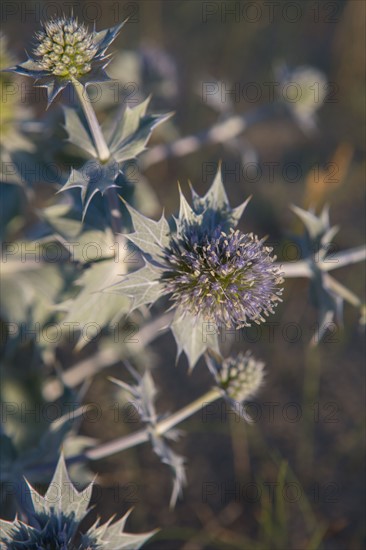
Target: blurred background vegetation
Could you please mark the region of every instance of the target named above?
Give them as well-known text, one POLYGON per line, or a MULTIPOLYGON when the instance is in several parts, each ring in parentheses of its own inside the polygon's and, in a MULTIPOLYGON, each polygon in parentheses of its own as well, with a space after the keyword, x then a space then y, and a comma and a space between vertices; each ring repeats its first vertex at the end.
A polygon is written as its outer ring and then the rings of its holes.
MULTIPOLYGON (((163 206, 169 215, 176 210, 178 200, 177 179, 187 193, 190 179, 199 193, 207 190, 206 164, 222 160, 229 173, 223 173, 228 194, 234 206, 251 194, 253 198, 240 227, 270 237, 281 260, 284 242, 303 230, 288 207, 292 204, 319 209, 329 202, 332 223, 342 227, 335 240, 340 249, 361 245, 364 232, 365 4, 358 0, 275 2, 141 0, 125 2, 85 1, 74 2, 74 14, 88 23, 96 14, 98 31, 131 16, 112 49, 118 51, 108 71, 120 82, 118 102, 132 102, 152 94, 151 112, 175 111, 175 117, 155 133, 152 143, 169 142, 211 127, 227 113, 245 114, 271 102, 266 84, 277 81, 275 67, 284 62, 290 67, 309 65, 323 71, 334 93, 317 112, 317 131, 306 133, 290 117, 278 116, 256 123, 237 139, 221 144, 203 146, 190 155, 165 160, 148 168, 144 173, 157 198, 144 207, 158 216, 163 206), (242 94, 237 102, 219 101, 217 106, 208 105, 202 95, 202 82, 216 82, 221 86, 244 88, 254 82, 263 94, 254 103, 242 94), (254 159, 262 168, 262 177, 256 182, 241 172, 244 165, 254 159), (291 162, 301 167, 302 176, 294 182, 283 176, 283 170, 291 162), (268 163, 275 163, 274 179, 268 177, 268 163), (239 179, 228 170, 240 167, 239 179), (315 178, 314 166, 319 167, 320 176, 315 178), (335 167, 335 178, 328 174, 335 167)), ((186 434, 176 447, 187 458, 188 485, 175 510, 169 510, 170 479, 166 468, 146 445, 93 464, 100 485, 93 514, 107 518, 136 506, 130 525, 135 531, 161 527, 161 533, 145 547, 154 550, 244 549, 359 550, 364 545, 364 390, 363 347, 358 311, 345 305, 344 324, 315 348, 308 345, 318 317, 309 300, 307 280, 286 280, 284 300, 275 317, 274 337, 270 339, 270 329, 263 325, 260 338, 250 329, 241 333, 239 343, 229 337, 224 346, 225 352, 249 348, 267 364, 266 383, 255 401, 263 416, 250 426, 217 407, 206 421, 199 413, 183 424, 186 434), (282 331, 291 322, 301 326, 301 336, 292 344, 282 331), (293 422, 294 410, 302 414, 293 422)), ((161 335, 136 362, 157 366, 153 374, 160 388, 160 410, 175 410, 205 392, 212 379, 202 364, 188 377, 184 359, 175 367, 175 345, 170 333, 161 335)), ((13 58, 22 59, 41 20, 68 7, 67 2, 4 2, 3 27, 13 58)), ((104 409, 100 421, 81 425, 81 434, 106 441, 135 429, 135 424, 114 421, 112 402, 116 401, 115 390, 105 376, 127 377, 122 361, 95 376, 85 390, 84 401, 96 402, 104 409)), ((22 399, 32 404, 41 399, 42 364, 29 343, 6 355, 3 370, 7 377, 7 399, 22 399)), ((4 197, 2 217, 13 220, 12 234, 21 239, 34 221, 33 209, 52 204, 55 191, 45 182, 38 182, 36 194, 26 202, 23 192, 12 187, 4 197)), ((31 96, 32 81, 20 78, 34 111, 54 129, 62 123, 61 105, 53 105, 46 114, 43 91, 31 96)), ((66 348, 57 350, 57 368, 65 369, 93 356, 93 343, 79 352, 66 348)), ((361 297, 364 287, 361 265, 340 269, 335 276, 361 297)), ((39 440, 40 426, 27 424, 17 436, 24 448, 39 440)), ((62 132, 58 129, 55 144, 47 142, 46 153, 62 162, 62 132)), ((101 118, 118 106, 112 101, 95 103, 101 118)), ((9 507, 3 514, 12 515, 9 507)))

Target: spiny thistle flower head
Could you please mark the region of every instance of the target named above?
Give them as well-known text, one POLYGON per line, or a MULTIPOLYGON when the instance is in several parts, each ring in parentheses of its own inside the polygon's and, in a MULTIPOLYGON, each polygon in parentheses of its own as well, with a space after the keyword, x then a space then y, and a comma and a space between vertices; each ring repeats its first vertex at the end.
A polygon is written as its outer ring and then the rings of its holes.
POLYGON ((240 353, 234 357, 230 356, 224 360, 215 372, 216 381, 218 385, 223 391, 225 395, 230 399, 237 402, 243 402, 254 395, 258 390, 262 384, 264 375, 264 363, 254 358, 250 352, 240 353))
POLYGON ((254 323, 262 323, 280 301, 282 279, 279 266, 274 263, 276 258, 272 254, 272 249, 251 233, 243 233, 235 228, 250 199, 235 208, 231 208, 221 177, 220 169, 205 196, 201 197, 192 190, 192 208, 180 191, 180 212, 170 225, 163 215, 159 221, 150 220, 125 203, 136 231, 126 236, 142 253, 146 262, 142 268, 125 276, 122 280, 108 287, 104 291, 131 296, 131 310, 152 303, 166 295, 171 301, 174 312, 171 327, 178 349, 178 357, 183 351, 188 357, 190 368, 194 367, 199 358, 208 349, 219 350, 217 335, 224 326, 237 329, 254 323), (208 324, 215 324, 214 330, 203 339, 203 331, 208 324))
POLYGON ((80 24, 75 18, 64 18, 48 21, 43 26, 43 30, 37 33, 36 37, 38 44, 33 53, 39 64, 40 68, 57 76, 68 78, 76 78, 90 72, 92 67, 91 62, 98 53, 98 48, 95 42, 96 33, 87 29, 84 24, 80 24))
POLYGON ((68 83, 76 80, 86 85, 91 82, 99 82, 109 79, 104 70, 110 60, 105 52, 120 30, 125 22, 112 28, 98 32, 90 30, 73 16, 69 17, 64 16, 45 22, 42 26, 42 30, 36 33, 35 37, 36 43, 31 56, 24 62, 8 69, 23 75, 32 77, 39 81, 39 85, 47 88, 49 103, 51 103, 56 96, 68 83))
POLYGON ((163 275, 166 291, 171 294, 171 299, 182 313, 187 311, 193 315, 202 315, 205 320, 211 321, 220 326, 235 327, 249 326, 252 322, 259 323, 265 321, 265 317, 274 312, 274 308, 280 299, 282 289, 277 287, 283 281, 278 268, 273 264, 275 257, 271 255, 272 248, 265 246, 253 233, 245 234, 232 228, 226 232, 217 227, 212 233, 202 233, 202 227, 189 226, 177 237, 172 237, 170 245, 164 252, 165 263, 169 268, 163 275))
POLYGON ((63 457, 61 456, 53 478, 44 497, 28 484, 30 498, 27 503, 27 510, 28 524, 15 518, 13 522, 0 520, 0 548, 15 550, 118 550, 126 549, 137 550, 156 532, 137 534, 125 533, 124 529, 129 513, 119 520, 113 523, 111 519, 101 526, 98 521, 88 529, 86 533, 81 534, 79 530, 81 522, 87 514, 92 492, 93 482, 81 492, 76 490, 68 475, 63 457))

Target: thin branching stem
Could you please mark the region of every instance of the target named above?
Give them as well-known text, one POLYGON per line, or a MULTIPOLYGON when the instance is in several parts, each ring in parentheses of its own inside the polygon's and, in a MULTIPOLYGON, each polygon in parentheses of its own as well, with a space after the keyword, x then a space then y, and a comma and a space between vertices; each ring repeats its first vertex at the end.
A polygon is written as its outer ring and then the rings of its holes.
MULTIPOLYGON (((148 427, 123 437, 96 446, 87 450, 83 453, 76 455, 67 458, 66 462, 69 464, 79 463, 88 460, 99 460, 128 449, 149 441, 152 428, 158 436, 162 436, 177 425, 197 412, 222 397, 221 391, 217 388, 212 388, 211 390, 170 416, 157 423, 153 428, 148 427)), ((32 472, 47 468, 51 469, 55 467, 55 464, 39 464, 27 466, 26 471, 27 475, 32 472)))
POLYGON ((107 161, 110 157, 110 152, 102 132, 94 110, 87 94, 86 88, 76 80, 73 80, 73 85, 87 121, 95 145, 99 160, 103 163, 107 161))
MULTIPOLYGON (((73 84, 88 124, 88 126, 94 142, 99 161, 103 163, 107 162, 110 158, 111 154, 108 146, 102 132, 94 110, 88 97, 86 88, 74 79, 73 84)), ((112 229, 115 234, 121 233, 122 229, 122 225, 121 214, 119 206, 119 200, 115 188, 108 188, 105 193, 108 203, 109 212, 111 219, 111 223, 112 229)))
MULTIPOLYGON (((156 424, 154 430, 157 435, 161 436, 180 423, 207 405, 219 399, 222 395, 218 388, 214 388, 202 396, 181 409, 167 418, 162 420, 156 424)), ((85 452, 85 456, 91 460, 97 460, 111 455, 135 446, 149 440, 150 434, 150 429, 146 428, 138 432, 129 435, 95 447, 85 452)))

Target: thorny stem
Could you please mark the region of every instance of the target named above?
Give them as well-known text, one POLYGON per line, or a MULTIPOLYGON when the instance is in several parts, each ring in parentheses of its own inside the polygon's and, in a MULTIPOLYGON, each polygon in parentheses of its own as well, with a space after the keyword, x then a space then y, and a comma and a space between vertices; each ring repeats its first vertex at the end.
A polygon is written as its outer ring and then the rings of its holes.
MULTIPOLYGON (((207 405, 213 402, 221 397, 221 393, 218 388, 214 388, 202 396, 165 419, 157 423, 153 429, 157 436, 162 436, 169 430, 207 405)), ((85 452, 85 456, 91 460, 97 460, 111 455, 127 449, 142 443, 148 441, 150 436, 150 429, 146 428, 138 432, 132 434, 98 446, 85 452)))
MULTIPOLYGON (((213 388, 205 394, 170 416, 160 421, 153 427, 145 428, 129 435, 98 445, 91 449, 87 449, 84 453, 72 456, 66 459, 67 464, 79 463, 88 460, 98 460, 136 446, 149 441, 152 430, 157 436, 162 436, 175 426, 206 406, 222 397, 221 391, 217 388, 213 388)), ((39 464, 26 467, 27 473, 50 467, 50 469, 55 467, 55 464, 39 464)))
POLYGON ((181 138, 171 144, 161 144, 154 147, 145 153, 141 160, 141 166, 145 169, 171 157, 182 157, 193 153, 197 151, 204 145, 223 143, 235 138, 247 130, 249 126, 273 116, 276 107, 255 109, 252 113, 248 113, 244 116, 236 115, 219 122, 210 129, 201 132, 195 135, 192 135, 181 138))
MULTIPOLYGON (((93 139, 98 157, 101 163, 107 162, 111 156, 110 151, 102 132, 94 110, 88 97, 87 92, 85 87, 77 81, 73 79, 73 84, 88 124, 89 129, 93 139)), ((106 195, 108 203, 112 229, 115 234, 121 233, 121 215, 119 207, 119 201, 114 187, 106 190, 106 195)))

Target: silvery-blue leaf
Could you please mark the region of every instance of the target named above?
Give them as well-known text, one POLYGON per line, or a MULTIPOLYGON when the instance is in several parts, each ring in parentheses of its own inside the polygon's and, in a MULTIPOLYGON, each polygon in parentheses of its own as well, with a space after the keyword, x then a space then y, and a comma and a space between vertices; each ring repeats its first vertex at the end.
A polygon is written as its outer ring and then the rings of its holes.
POLYGON ((155 384, 150 372, 146 370, 143 376, 138 376, 136 385, 131 385, 127 384, 121 380, 111 377, 110 380, 114 383, 130 393, 134 400, 138 412, 143 423, 144 422, 153 425, 157 423, 157 414, 155 408, 155 401, 157 393, 155 384))
POLYGON ((292 206, 292 209, 295 213, 303 222, 312 240, 320 237, 323 233, 329 229, 329 218, 327 215, 328 210, 329 209, 325 208, 320 216, 316 216, 313 212, 305 210, 296 206, 292 206))
POLYGON ((58 240, 66 249, 70 254, 71 261, 78 261, 85 264, 104 259, 114 257, 116 252, 115 247, 115 239, 111 230, 106 224, 105 221, 94 212, 93 216, 88 217, 86 222, 82 223, 80 220, 80 212, 67 204, 56 204, 42 210, 38 213, 47 223, 50 227, 52 232, 50 236, 46 236, 42 239, 49 242, 53 239, 58 240))
POLYGON ((95 544, 100 548, 104 550, 139 550, 158 530, 151 531, 147 533, 137 534, 125 533, 124 530, 127 519, 130 513, 130 510, 119 520, 112 524, 113 518, 112 518, 103 525, 99 525, 99 520, 82 536, 82 543, 85 548, 93 548, 95 544))
POLYGON ((96 159, 92 159, 86 162, 79 170, 73 169, 71 172, 67 182, 59 191, 60 192, 75 188, 81 188, 81 194, 83 206, 83 220, 85 217, 86 213, 91 201, 95 194, 99 192, 103 195, 109 188, 118 187, 116 181, 120 171, 118 163, 112 158, 107 163, 102 163, 96 159))
POLYGON ((210 226, 213 228, 219 225, 225 230, 231 227, 236 227, 251 197, 235 208, 231 208, 222 180, 221 165, 219 167, 213 182, 209 189, 203 197, 200 197, 191 186, 192 198, 194 213, 203 215, 203 222, 205 226, 210 226))
POLYGON ((14 550, 40 549, 50 548, 50 541, 53 547, 63 550, 75 547, 76 535, 80 538, 84 548, 102 548, 106 550, 139 549, 156 531, 136 535, 124 532, 125 524, 129 513, 113 524, 113 517, 101 526, 99 520, 89 528, 85 534, 80 534, 80 523, 87 514, 93 487, 93 482, 84 490, 80 492, 75 488, 68 474, 63 456, 61 456, 52 480, 44 497, 28 484, 28 492, 30 508, 30 513, 26 515, 30 525, 16 519, 12 522, 0 520, 0 538, 1 548, 8 548, 14 550))
POLYGON ((150 305, 159 299, 164 293, 164 288, 160 281, 161 277, 161 270, 149 263, 145 263, 144 267, 123 277, 120 281, 110 286, 104 288, 104 293, 109 293, 131 298, 130 312, 144 305, 150 305))
POLYGON ((169 118, 172 114, 164 115, 146 115, 146 111, 149 101, 149 97, 147 100, 133 108, 127 107, 120 121, 117 122, 113 133, 108 144, 112 155, 117 162, 123 162, 136 157, 146 149, 146 145, 154 128, 169 118))
POLYGON ((111 284, 116 280, 118 274, 124 271, 125 265, 113 259, 100 262, 95 262, 87 269, 83 273, 78 283, 81 288, 79 292, 75 298, 65 303, 64 306, 67 312, 66 316, 63 320, 64 326, 69 326, 64 323, 72 323, 80 333, 77 343, 79 349, 86 345, 92 337, 88 334, 84 334, 84 328, 92 324, 95 335, 105 327, 115 322, 128 313, 130 301, 126 295, 114 296, 102 292, 106 285, 111 284))
POLYGON ((154 451, 160 458, 164 464, 167 464, 172 469, 174 480, 172 493, 170 501, 170 507, 174 508, 178 499, 182 494, 183 488, 186 484, 185 461, 184 457, 181 456, 173 451, 165 441, 164 438, 159 436, 152 432, 151 435, 151 440, 154 451))
POLYGON ((144 216, 132 207, 126 203, 125 204, 127 209, 131 217, 135 232, 125 236, 134 244, 146 255, 159 263, 162 251, 169 243, 169 238, 170 230, 169 225, 163 213, 159 221, 152 220, 144 216))
POLYGON ((211 348, 215 351, 218 351, 217 327, 212 323, 210 323, 199 317, 194 317, 187 313, 183 317, 180 311, 176 311, 174 319, 171 328, 173 334, 177 345, 177 358, 183 352, 186 354, 190 369, 193 369, 200 357, 204 354, 207 349, 211 348))
POLYGON ((76 110, 68 107, 63 106, 63 111, 64 109, 65 122, 64 126, 67 133, 69 142, 79 147, 86 152, 92 157, 97 158, 97 154, 91 135, 82 122, 76 110))

